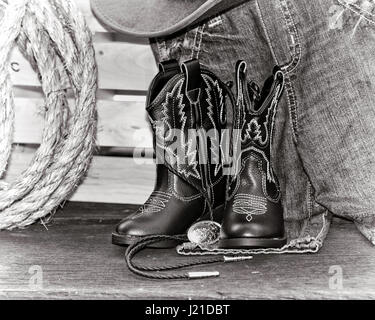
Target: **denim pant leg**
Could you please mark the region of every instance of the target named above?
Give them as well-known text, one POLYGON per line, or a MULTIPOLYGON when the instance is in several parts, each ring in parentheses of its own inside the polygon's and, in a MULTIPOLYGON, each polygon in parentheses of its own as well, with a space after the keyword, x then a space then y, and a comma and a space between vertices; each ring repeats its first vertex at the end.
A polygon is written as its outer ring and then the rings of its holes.
MULTIPOLYGON (((261 84, 272 72, 274 65, 278 63, 288 66, 294 64, 296 49, 285 45, 286 54, 278 61, 272 48, 260 7, 257 1, 252 0, 182 33, 169 38, 152 40, 152 46, 157 62, 174 58, 181 61, 193 58, 199 58, 200 62, 221 77, 223 81, 233 80, 236 61, 243 58, 248 64, 248 73, 250 78, 261 84)), ((281 252, 315 252, 320 248, 329 226, 329 215, 327 209, 317 204, 314 200, 314 193, 309 179, 306 174, 295 144, 290 106, 290 95, 284 94, 275 119, 275 133, 272 157, 272 161, 279 179, 283 199, 284 217, 288 239, 288 244, 281 252)), ((275 12, 270 12, 270 17, 280 23, 283 35, 282 39, 289 39, 288 25, 285 21, 281 8, 277 7, 275 12)), ((282 45, 287 44, 286 40, 282 45)))
POLYGON ((286 76, 286 89, 296 150, 311 185, 312 193, 312 213, 324 207, 328 212, 354 220, 358 228, 371 242, 375 244, 375 99, 375 60, 373 52, 375 45, 375 5, 374 1, 358 0, 279 0, 277 1, 259 1, 270 46, 278 63, 285 60, 287 52, 284 48, 289 47, 294 56, 290 63, 282 66, 286 76), (281 10, 283 14, 286 28, 275 18, 281 10), (289 32, 288 38, 283 36, 289 32))
POLYGON ((334 214, 354 220, 359 230, 375 245, 375 54, 375 2, 363 0, 320 0, 316 1, 302 0, 293 0, 294 11, 293 16, 296 20, 296 28, 303 38, 301 39, 302 51, 300 62, 293 72, 292 86, 294 87, 297 104, 295 109, 297 122, 296 129, 297 148, 304 166, 314 188, 316 201, 334 214))

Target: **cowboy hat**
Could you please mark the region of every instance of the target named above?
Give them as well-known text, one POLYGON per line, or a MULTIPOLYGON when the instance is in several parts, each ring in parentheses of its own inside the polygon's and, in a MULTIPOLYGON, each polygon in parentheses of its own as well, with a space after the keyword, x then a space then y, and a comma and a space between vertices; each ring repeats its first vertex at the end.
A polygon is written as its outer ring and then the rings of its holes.
POLYGON ((91 0, 91 8, 97 18, 104 24, 118 32, 137 37, 148 38, 160 37, 172 34, 193 24, 246 1, 247 0, 91 0))

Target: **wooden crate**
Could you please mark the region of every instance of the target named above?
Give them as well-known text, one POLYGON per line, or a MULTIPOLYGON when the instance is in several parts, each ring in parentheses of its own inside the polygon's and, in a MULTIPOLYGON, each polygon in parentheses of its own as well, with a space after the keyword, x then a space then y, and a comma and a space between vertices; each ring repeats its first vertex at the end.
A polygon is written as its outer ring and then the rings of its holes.
MULTIPOLYGON (((97 139, 99 147, 116 148, 122 150, 131 150, 135 147, 150 149, 152 145, 152 136, 146 119, 145 106, 145 96, 150 81, 157 71, 155 61, 149 45, 145 43, 134 44, 124 41, 124 37, 107 30, 98 22, 91 12, 89 0, 76 0, 87 19, 88 23, 94 34, 94 43, 99 72, 98 111, 98 134, 97 139)), ((127 203, 134 204, 143 202, 152 189, 154 178, 154 165, 151 159, 133 159, 128 152, 128 157, 120 156, 95 156, 87 176, 71 198, 72 201, 116 203, 127 203)), ((12 56, 12 62, 17 64, 16 71, 12 71, 12 77, 15 95, 16 113, 14 144, 23 146, 16 146, 11 158, 5 180, 10 182, 28 166, 36 146, 40 143, 43 124, 43 97, 40 84, 34 71, 16 47, 12 56)))

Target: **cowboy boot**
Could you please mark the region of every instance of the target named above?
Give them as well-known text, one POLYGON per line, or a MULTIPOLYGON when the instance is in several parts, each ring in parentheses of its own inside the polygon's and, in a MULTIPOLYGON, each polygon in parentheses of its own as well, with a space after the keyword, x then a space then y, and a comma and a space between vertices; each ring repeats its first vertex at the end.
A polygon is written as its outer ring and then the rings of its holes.
POLYGON ((272 76, 266 81, 262 90, 254 83, 246 81, 246 65, 245 61, 238 61, 236 68, 237 90, 237 103, 234 111, 233 138, 240 151, 236 153, 237 174, 231 179, 230 186, 227 196, 227 202, 220 233, 219 248, 242 248, 246 249, 261 248, 280 248, 287 242, 284 233, 283 211, 278 181, 272 168, 271 151, 274 122, 278 102, 282 94, 284 84, 283 73, 276 67, 272 76))
MULTIPOLYGON (((147 105, 147 110, 153 131, 154 143, 154 149, 156 156, 156 179, 154 190, 146 202, 134 214, 120 222, 112 236, 112 243, 119 245, 128 245, 146 236, 155 235, 177 235, 185 233, 190 226, 199 219, 210 218, 221 222, 226 189, 226 180, 223 176, 220 161, 203 163, 199 162, 199 155, 204 143, 198 143, 196 138, 189 136, 189 131, 196 132, 202 129, 207 130, 214 129, 219 131, 226 126, 225 113, 227 97, 229 90, 215 75, 204 69, 200 68, 198 61, 193 60, 183 64, 180 68, 176 61, 165 62, 160 65, 159 72, 152 82, 148 92, 147 105), (176 144, 176 138, 180 139, 176 144)), ((173 240, 166 240, 151 246, 158 247, 172 247, 180 242, 173 240)))

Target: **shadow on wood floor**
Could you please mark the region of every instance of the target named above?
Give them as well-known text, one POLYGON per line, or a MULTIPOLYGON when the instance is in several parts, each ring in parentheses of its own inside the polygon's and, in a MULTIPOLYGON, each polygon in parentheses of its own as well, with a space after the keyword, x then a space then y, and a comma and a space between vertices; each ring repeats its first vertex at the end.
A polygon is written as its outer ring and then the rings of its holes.
MULTIPOLYGON (((318 254, 257 256, 252 260, 238 263, 203 266, 198 266, 193 270, 219 270, 222 276, 215 279, 188 281, 160 281, 144 279, 134 275, 127 270, 124 260, 124 249, 114 246, 110 242, 111 233, 116 222, 127 215, 133 207, 124 205, 111 205, 80 203, 69 203, 58 212, 48 229, 38 224, 27 229, 10 232, 0 232, 0 298, 54 298, 76 299, 80 298, 117 299, 167 299, 171 298, 184 299, 259 299, 270 298, 293 299, 356 298, 375 298, 375 249, 356 229, 352 223, 335 218, 323 249, 318 254), (330 271, 336 270, 334 266, 339 266, 343 273, 343 289, 330 289, 329 282, 331 276, 330 271), (32 271, 39 268, 43 271, 43 289, 34 289, 29 285, 32 271)), ((170 262, 174 259, 193 259, 179 256, 173 250, 145 250, 138 259, 145 259, 149 262, 170 262)))

